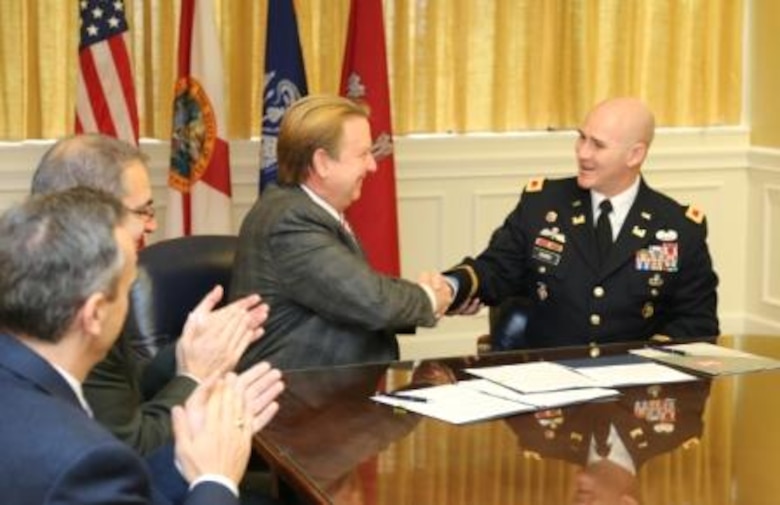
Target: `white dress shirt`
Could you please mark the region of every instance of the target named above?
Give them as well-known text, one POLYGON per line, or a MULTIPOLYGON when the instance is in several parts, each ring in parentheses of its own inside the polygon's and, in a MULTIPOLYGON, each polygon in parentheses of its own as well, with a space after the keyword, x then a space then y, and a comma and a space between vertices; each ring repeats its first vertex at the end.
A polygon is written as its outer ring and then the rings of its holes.
MULTIPOLYGON (((614 210, 609 215, 612 232, 613 242, 617 240, 619 233, 636 198, 639 190, 640 178, 638 175, 633 184, 624 191, 610 198, 609 199, 614 210)), ((591 200, 593 212, 593 223, 597 222, 600 212, 599 204, 608 197, 594 190, 591 190, 591 200)))

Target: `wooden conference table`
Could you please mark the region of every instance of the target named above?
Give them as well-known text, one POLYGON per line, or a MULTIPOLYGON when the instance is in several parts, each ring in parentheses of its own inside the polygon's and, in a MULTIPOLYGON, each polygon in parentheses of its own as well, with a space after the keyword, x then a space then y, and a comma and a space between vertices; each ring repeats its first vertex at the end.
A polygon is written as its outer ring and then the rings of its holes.
MULTIPOLYGON (((490 354, 437 360, 287 371, 279 415, 255 438, 255 449, 270 463, 277 491, 286 503, 498 505, 534 505, 588 503, 597 495, 605 503, 631 503, 677 505, 766 505, 780 503, 780 370, 720 377, 682 384, 625 388, 617 401, 585 404, 458 426, 377 404, 368 398, 375 392, 445 382, 466 377, 462 368, 541 360, 590 359, 586 347, 490 354), (595 444, 589 435, 610 424, 624 442, 624 451, 593 464, 595 444), (621 492, 631 498, 618 502, 621 492)), ((717 343, 780 359, 780 336, 720 337, 717 343)), ((627 345, 601 347, 601 360, 625 353, 627 345)))

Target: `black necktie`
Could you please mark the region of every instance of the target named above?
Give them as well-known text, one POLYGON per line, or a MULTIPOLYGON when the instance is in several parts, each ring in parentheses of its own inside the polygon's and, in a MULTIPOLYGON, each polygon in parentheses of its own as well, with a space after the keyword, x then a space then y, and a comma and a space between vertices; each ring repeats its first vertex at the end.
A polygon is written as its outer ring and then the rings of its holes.
POLYGON ((608 256, 611 247, 613 242, 612 231, 609 215, 613 209, 611 202, 607 198, 599 204, 600 212, 596 226, 596 235, 600 259, 601 263, 603 264, 608 256))
POLYGON ((608 441, 611 424, 608 419, 598 419, 598 420, 594 428, 593 436, 595 439, 596 450, 597 454, 603 458, 606 458, 609 454, 611 450, 611 445, 608 441))

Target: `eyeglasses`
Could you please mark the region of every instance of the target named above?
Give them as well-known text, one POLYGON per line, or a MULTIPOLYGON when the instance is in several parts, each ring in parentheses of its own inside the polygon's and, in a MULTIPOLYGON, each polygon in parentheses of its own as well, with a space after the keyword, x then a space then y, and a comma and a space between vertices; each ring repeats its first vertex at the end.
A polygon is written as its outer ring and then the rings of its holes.
POLYGON ((153 202, 150 202, 138 208, 133 208, 125 207, 128 212, 137 216, 143 220, 148 222, 155 218, 156 212, 153 202))

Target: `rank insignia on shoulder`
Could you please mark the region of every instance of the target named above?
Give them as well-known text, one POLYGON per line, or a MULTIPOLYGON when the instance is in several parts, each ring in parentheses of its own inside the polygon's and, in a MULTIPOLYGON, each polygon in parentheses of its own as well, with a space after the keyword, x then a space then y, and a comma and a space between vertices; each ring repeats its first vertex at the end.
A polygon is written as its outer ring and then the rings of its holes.
POLYGON ((525 191, 530 193, 539 192, 542 190, 545 181, 545 177, 540 177, 536 178, 533 178, 526 184, 525 191))
POLYGON ((705 216, 703 211, 702 211, 697 207, 693 205, 690 205, 687 210, 685 214, 688 219, 700 225, 703 221, 705 216))

